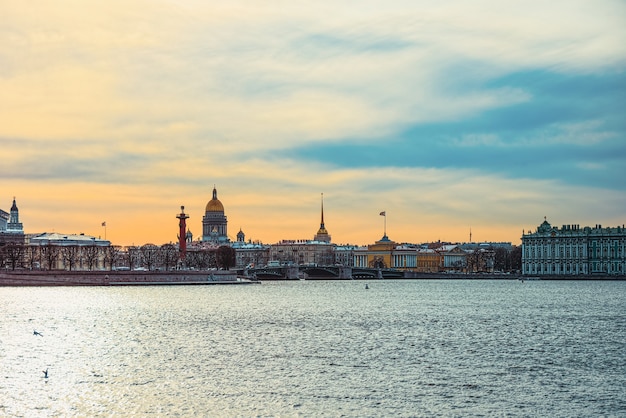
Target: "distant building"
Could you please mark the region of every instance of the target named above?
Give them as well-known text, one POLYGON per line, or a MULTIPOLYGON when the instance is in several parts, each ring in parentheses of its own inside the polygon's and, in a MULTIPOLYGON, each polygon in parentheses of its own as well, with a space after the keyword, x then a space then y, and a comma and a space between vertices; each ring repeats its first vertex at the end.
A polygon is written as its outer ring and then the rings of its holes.
POLYGON ((560 228, 551 226, 546 219, 542 224, 538 226, 535 232, 522 233, 522 274, 527 275, 626 275, 626 229, 622 226, 604 228, 600 225, 582 228, 578 225, 564 225, 560 228))
POLYGON ((12 242, 23 243, 25 238, 23 226, 19 219, 19 211, 14 197, 11 208, 10 213, 0 210, 0 243, 12 242))
POLYGON ((385 233, 382 238, 373 244, 355 250, 354 257, 354 266, 363 268, 367 267, 372 268, 395 268, 398 266, 409 266, 414 264, 415 260, 415 251, 404 251, 407 249, 390 240, 385 233))
POLYGON ((9 218, 9 213, 6 212, 0 209, 0 233, 2 232, 6 232, 7 225, 9 218))
POLYGON ((442 261, 441 257, 439 253, 432 249, 424 248, 417 248, 416 251, 417 252, 416 259, 417 263, 417 267, 414 271, 421 272, 426 272, 430 273, 435 272, 439 272, 441 267, 442 261))
POLYGON ((300 265, 332 265, 336 263, 335 258, 335 245, 331 244, 331 237, 325 227, 324 220, 323 193, 322 195, 320 227, 312 240, 303 239, 297 240, 283 240, 270 246, 269 253, 270 260, 283 265, 287 264, 300 265))
POLYGON ((444 245, 435 250, 442 256, 442 270, 447 271, 452 271, 461 272, 465 271, 467 264, 467 252, 460 247, 459 245, 455 244, 448 245, 444 245))
POLYGON ((83 234, 73 234, 49 233, 48 232, 30 236, 26 254, 26 263, 32 268, 42 268, 52 270, 93 270, 104 269, 107 257, 112 254, 108 250, 112 248, 110 241, 83 234))
POLYGON ((68 246, 92 246, 107 247, 111 245, 110 241, 83 234, 63 234, 54 232, 50 233, 46 232, 37 235, 31 236, 29 242, 30 245, 37 245, 41 246, 45 245, 68 246))
POLYGON ((269 246, 258 242, 246 242, 244 232, 240 229, 237 235, 237 241, 230 244, 235 251, 235 255, 236 263, 235 267, 240 268, 251 268, 266 265, 269 259, 269 246))
POLYGON ((443 257, 441 252, 435 250, 412 244, 398 244, 388 238, 385 233, 382 239, 366 247, 360 247, 354 251, 354 267, 369 268, 388 268, 406 271, 423 272, 438 272, 442 269, 443 263, 443 257))
POLYGON ((470 242, 468 243, 463 243, 458 245, 464 250, 488 249, 502 248, 510 252, 513 248, 512 242, 470 242))
POLYGON ((270 261, 277 261, 281 264, 314 265, 330 265, 334 264, 334 245, 327 242, 323 242, 308 240, 283 240, 275 244, 272 244, 270 248, 270 261))
POLYGON ((360 248, 366 248, 353 245, 335 245, 334 248, 334 258, 335 264, 347 267, 354 267, 354 259, 355 251, 360 248))
POLYGON ((325 227, 324 220, 323 194, 322 193, 321 208, 321 220, 320 227, 316 235, 314 236, 313 241, 329 243, 331 242, 331 237, 325 227))
POLYGON ((13 202, 10 211, 10 216, 9 221, 7 224, 6 231, 7 233, 24 234, 23 225, 19 220, 19 211, 17 207, 15 198, 13 198, 13 202))
POLYGON ((212 199, 207 204, 205 210, 205 214, 202 220, 203 230, 202 241, 208 241, 220 245, 229 243, 229 240, 227 230, 227 219, 223 205, 217 197, 217 191, 215 187, 213 189, 212 199))

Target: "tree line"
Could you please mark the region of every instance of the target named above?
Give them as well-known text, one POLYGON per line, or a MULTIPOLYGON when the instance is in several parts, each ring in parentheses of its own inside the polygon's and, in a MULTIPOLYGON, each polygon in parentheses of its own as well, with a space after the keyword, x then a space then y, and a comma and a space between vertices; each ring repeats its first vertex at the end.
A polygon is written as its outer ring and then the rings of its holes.
POLYGON ((132 270, 139 268, 147 270, 168 270, 187 268, 202 270, 214 268, 227 269, 235 266, 235 250, 228 246, 223 246, 213 249, 195 249, 187 252, 184 260, 180 260, 180 253, 178 248, 175 244, 131 246, 124 247, 115 245, 108 246, 86 245, 57 245, 50 243, 43 245, 28 245, 18 242, 0 243, 0 268, 7 270, 25 269, 34 270, 49 270, 84 271, 125 269, 132 270))
POLYGON ((522 261, 522 254, 521 247, 515 246, 511 250, 501 247, 489 247, 485 248, 479 248, 469 252, 466 256, 464 267, 470 272, 474 273, 478 272, 493 271, 500 272, 521 271, 522 261))

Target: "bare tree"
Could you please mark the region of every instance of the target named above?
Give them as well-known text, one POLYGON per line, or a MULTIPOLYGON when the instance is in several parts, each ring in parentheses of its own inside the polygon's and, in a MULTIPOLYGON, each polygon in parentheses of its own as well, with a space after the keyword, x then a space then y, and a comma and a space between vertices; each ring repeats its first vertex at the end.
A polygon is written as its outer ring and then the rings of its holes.
POLYGON ((130 246, 126 247, 126 258, 128 263, 128 267, 132 270, 138 262, 140 258, 141 254, 140 253, 140 248, 136 246, 130 246))
POLYGON ((10 268, 14 271, 17 266, 21 266, 23 261, 24 249, 24 244, 16 242, 9 242, 4 246, 6 255, 6 263, 12 267, 10 268))
POLYGON ((511 268, 510 250, 509 252, 506 248, 498 247, 494 249, 494 269, 497 271, 509 271, 511 268))
POLYGON ((202 255, 203 263, 206 264, 208 268, 216 268, 218 267, 217 260, 217 251, 215 250, 206 250, 201 253, 203 254, 202 255))
POLYGON ((467 253, 466 257, 467 267, 467 272, 472 273, 479 271, 480 271, 481 259, 480 261, 481 253, 479 249, 475 249, 467 253))
POLYGON ((0 242, 0 265, 4 266, 4 265, 6 261, 6 253, 5 248, 7 244, 7 242, 0 242))
POLYGON ((42 259, 41 254, 40 247, 36 245, 29 245, 25 247, 24 261, 25 265, 31 270, 41 268, 41 263, 42 259))
POLYGON ((141 261, 144 267, 151 271, 158 263, 160 254, 159 247, 153 244, 144 244, 140 249, 141 257, 141 261))
POLYGON ((225 245, 218 247, 216 254, 216 260, 218 267, 224 269, 228 270, 230 267, 234 267, 236 264, 236 256, 235 251, 232 247, 225 245))
POLYGON ((180 254, 177 247, 172 244, 165 244, 160 247, 162 263, 166 271, 175 266, 180 256, 180 254))
POLYGON ((517 271, 521 271, 522 269, 522 250, 521 246, 515 246, 512 250, 510 254, 511 266, 511 270, 517 271))
POLYGON ((189 267, 197 269, 202 269, 201 264, 201 260, 200 251, 189 251, 188 249, 185 259, 185 264, 189 267))
POLYGON ((121 250, 121 246, 111 245, 104 248, 104 256, 103 261, 104 267, 105 269, 108 263, 109 270, 113 270, 113 268, 119 255, 121 250))
POLYGON ((1 242, 0 242, 0 267, 4 267, 7 266, 6 244, 7 243, 1 242))
POLYGON ((86 264, 89 271, 93 270, 97 266, 100 254, 100 247, 94 245, 90 245, 83 248, 83 253, 86 264))
POLYGON ((58 246, 49 243, 40 247, 40 251, 42 256, 42 258, 46 265, 46 269, 49 270, 56 269, 60 251, 58 246))
POLYGON ((207 249, 188 251, 186 257, 185 261, 188 266, 201 270, 216 266, 215 256, 215 252, 207 249))
POLYGON ((467 254, 466 258, 467 266, 467 272, 472 273, 488 272, 492 271, 494 263, 494 251, 491 249, 481 248, 477 248, 467 254))
POLYGON ((61 257, 63 261, 65 267, 70 271, 74 269, 76 264, 78 260, 80 248, 75 245, 65 246, 61 247, 61 257))
POLYGON ((199 252, 197 251, 189 251, 188 249, 185 259, 185 264, 189 267, 199 269, 199 252))

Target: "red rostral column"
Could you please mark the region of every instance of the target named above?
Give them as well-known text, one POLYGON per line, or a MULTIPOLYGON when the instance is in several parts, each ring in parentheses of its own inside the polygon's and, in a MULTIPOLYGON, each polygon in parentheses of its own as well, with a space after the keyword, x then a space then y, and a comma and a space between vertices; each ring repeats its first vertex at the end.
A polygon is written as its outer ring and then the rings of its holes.
POLYGON ((190 217, 184 213, 184 206, 181 206, 181 213, 175 217, 179 219, 179 243, 180 261, 184 260, 186 256, 186 220, 190 217))

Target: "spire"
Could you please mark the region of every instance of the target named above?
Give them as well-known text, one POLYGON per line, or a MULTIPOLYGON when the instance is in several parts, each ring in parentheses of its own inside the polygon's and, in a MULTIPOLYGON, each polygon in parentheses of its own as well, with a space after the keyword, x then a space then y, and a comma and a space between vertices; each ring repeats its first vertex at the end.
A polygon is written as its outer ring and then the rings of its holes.
POLYGON ((320 229, 325 229, 324 224, 324 217, 323 200, 323 193, 321 193, 321 220, 320 229))
POLYGON ((320 228, 314 238, 315 241, 326 242, 330 242, 331 239, 329 234, 325 227, 324 222, 323 198, 323 192, 321 195, 321 219, 320 228))
POLYGON ((213 200, 217 200, 217 191, 215 186, 214 184, 213 193, 213 200))

